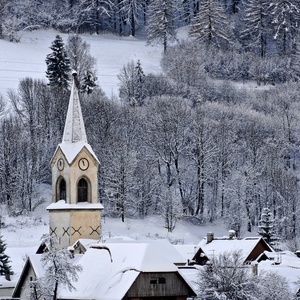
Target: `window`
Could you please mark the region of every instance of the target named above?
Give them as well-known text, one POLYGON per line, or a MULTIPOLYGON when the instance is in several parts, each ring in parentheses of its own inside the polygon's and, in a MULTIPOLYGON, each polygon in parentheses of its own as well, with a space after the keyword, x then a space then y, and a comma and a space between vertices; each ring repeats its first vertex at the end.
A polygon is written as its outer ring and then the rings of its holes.
POLYGON ((158 283, 161 284, 166 284, 166 278, 162 277, 159 277, 158 279, 158 283))
POLYGON ((88 200, 88 185, 87 181, 83 178, 79 180, 78 185, 78 202, 87 202, 88 200))
POLYGON ((151 278, 150 279, 150 284, 157 284, 157 278, 155 277, 151 278))
POLYGON ((59 186, 59 200, 66 200, 66 183, 64 179, 61 179, 59 186))
POLYGON ((166 278, 164 277, 151 277, 150 280, 150 284, 166 284, 166 278))

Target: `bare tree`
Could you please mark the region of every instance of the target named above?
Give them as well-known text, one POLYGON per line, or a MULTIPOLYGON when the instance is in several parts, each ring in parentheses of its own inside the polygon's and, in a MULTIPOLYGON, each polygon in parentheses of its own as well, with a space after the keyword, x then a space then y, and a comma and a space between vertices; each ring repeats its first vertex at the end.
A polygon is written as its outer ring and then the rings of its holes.
POLYGON ((97 71, 96 68, 96 59, 90 55, 90 45, 85 41, 78 35, 70 35, 66 46, 66 50, 68 54, 70 61, 70 65, 71 69, 76 70, 78 75, 79 89, 83 92, 87 92, 92 91, 96 84, 97 77, 96 76, 97 71))
POLYGON ((69 291, 76 290, 74 284, 78 279, 79 274, 82 270, 82 267, 80 265, 72 263, 71 258, 70 252, 66 249, 58 250, 58 240, 55 236, 44 235, 42 238, 42 242, 46 245, 47 249, 42 255, 41 261, 45 270, 45 275, 44 282, 51 292, 51 297, 53 300, 57 300, 58 288, 62 286, 66 287, 69 291))

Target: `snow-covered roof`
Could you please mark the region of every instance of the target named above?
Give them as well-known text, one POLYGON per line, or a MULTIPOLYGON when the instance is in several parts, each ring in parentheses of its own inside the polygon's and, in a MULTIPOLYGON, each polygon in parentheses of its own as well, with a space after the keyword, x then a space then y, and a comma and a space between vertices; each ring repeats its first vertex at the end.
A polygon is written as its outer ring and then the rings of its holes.
POLYGON ((267 255, 270 259, 270 260, 261 261, 258 266, 258 271, 260 275, 260 273, 273 272, 286 278, 289 284, 290 288, 293 293, 296 293, 299 287, 300 267, 300 259, 293 253, 289 251, 282 251, 280 252, 271 252, 273 253, 268 252, 267 255))
POLYGON ((214 256, 219 256, 217 255, 223 254, 227 252, 240 251, 241 253, 241 258, 245 261, 249 255, 254 249, 259 242, 261 241, 261 237, 251 237, 247 238, 239 239, 217 238, 213 239, 210 243, 207 243, 207 239, 205 237, 197 246, 198 250, 201 248, 203 252, 204 252, 208 259, 210 259, 214 256))
POLYGON ((178 251, 185 261, 186 262, 192 259, 196 252, 197 248, 195 245, 174 245, 174 248, 178 251))
POLYGON ((66 119, 62 141, 68 143, 75 143, 81 141, 87 143, 87 138, 84 124, 81 109, 79 98, 78 89, 76 83, 76 79, 77 73, 73 73, 73 81, 71 91, 66 119))
POLYGON ((198 279, 199 275, 199 269, 202 268, 198 266, 197 268, 193 267, 185 266, 187 267, 181 267, 179 268, 179 272, 184 279, 192 286, 193 290, 196 291, 199 289, 198 279))
POLYGON ((46 209, 49 210, 66 210, 70 209, 75 210, 81 210, 88 209, 86 210, 94 209, 98 209, 102 210, 103 209, 103 205, 99 203, 80 202, 73 204, 66 203, 66 201, 64 200, 60 200, 58 201, 50 204, 46 209))
MULTIPOLYGON (((141 272, 153 272, 157 273, 162 272, 178 272, 181 277, 185 279, 176 266, 162 254, 160 250, 155 243, 119 243, 103 244, 95 243, 82 255, 76 255, 72 261, 74 265, 80 265, 82 268, 82 272, 80 272, 78 281, 73 283, 77 290, 69 292, 66 288, 59 288, 59 299, 86 299, 109 300, 121 300, 126 294, 134 282, 141 272)), ((45 273, 41 261, 42 254, 35 254, 28 258, 27 264, 30 262, 38 278, 43 277, 45 273)), ((20 285, 26 274, 22 274, 18 284, 18 289, 22 287, 20 285)), ((187 285, 193 290, 191 284, 186 280, 187 285)))
POLYGON ((82 266, 82 271, 79 275, 79 280, 75 283, 76 291, 70 292, 66 290, 61 290, 59 294, 60 298, 65 299, 86 299, 111 300, 122 299, 141 272, 177 272, 178 270, 176 266, 165 258, 155 246, 151 243, 114 243, 110 244, 96 244, 87 250, 76 263, 82 266))
POLYGON ((58 149, 59 148, 60 148, 70 165, 77 156, 84 148, 85 147, 93 156, 98 163, 99 163, 99 161, 96 155, 92 149, 92 148, 88 143, 83 141, 79 141, 75 143, 68 143, 63 141, 63 142, 59 144, 55 152, 56 153, 58 149))
POLYGON ((167 239, 158 239, 160 240, 156 240, 152 241, 152 243, 155 247, 159 249, 161 253, 163 253, 172 263, 177 264, 181 264, 186 263, 186 260, 177 250, 167 239))
POLYGON ((44 277, 45 275, 45 271, 42 264, 41 259, 42 256, 39 254, 29 255, 28 259, 34 270, 37 277, 38 278, 44 277))

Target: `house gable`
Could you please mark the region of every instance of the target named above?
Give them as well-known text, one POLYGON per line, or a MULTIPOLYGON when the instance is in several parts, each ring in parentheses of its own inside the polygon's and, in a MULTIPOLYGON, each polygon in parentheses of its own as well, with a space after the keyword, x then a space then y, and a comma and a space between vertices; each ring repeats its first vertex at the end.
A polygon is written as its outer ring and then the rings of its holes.
POLYGON ((194 263, 202 265, 206 264, 207 261, 210 260, 213 255, 217 256, 223 254, 227 252, 240 251, 244 263, 248 263, 257 259, 262 252, 267 251, 273 252, 273 250, 262 238, 256 237, 251 238, 238 239, 220 238, 216 238, 208 242, 205 240, 201 241, 200 244, 201 245, 198 249, 196 253, 193 257, 191 263, 194 263))
POLYGON ((189 296, 197 296, 194 292, 180 275, 178 272, 141 272, 126 294, 126 299, 131 300, 135 300, 144 299, 144 297, 151 297, 160 299, 166 299, 166 297, 175 297, 171 299, 185 299, 189 296))

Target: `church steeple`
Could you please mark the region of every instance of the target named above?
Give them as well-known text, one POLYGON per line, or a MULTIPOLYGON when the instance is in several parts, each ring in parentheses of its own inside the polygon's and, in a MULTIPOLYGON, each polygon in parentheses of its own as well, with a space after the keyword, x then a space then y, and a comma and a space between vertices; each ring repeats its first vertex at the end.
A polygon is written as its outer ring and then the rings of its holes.
POLYGON ((50 217, 50 234, 58 236, 60 241, 60 247, 65 248, 72 245, 80 238, 100 240, 101 234, 101 212, 103 208, 98 199, 98 173, 99 161, 88 143, 80 104, 77 82, 77 74, 73 72, 73 80, 62 141, 58 146, 51 161, 52 175, 52 203, 47 207, 50 217))
POLYGON ((66 120, 64 130, 62 141, 63 142, 71 143, 75 143, 81 141, 87 143, 87 138, 83 119, 82 114, 79 98, 77 83, 77 72, 73 70, 72 76, 73 74, 73 81, 72 85, 70 98, 69 103, 66 120))

